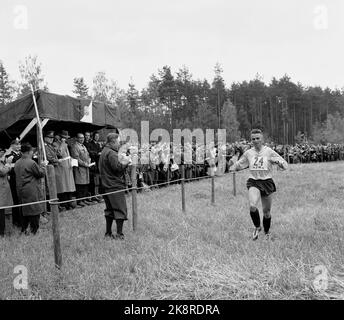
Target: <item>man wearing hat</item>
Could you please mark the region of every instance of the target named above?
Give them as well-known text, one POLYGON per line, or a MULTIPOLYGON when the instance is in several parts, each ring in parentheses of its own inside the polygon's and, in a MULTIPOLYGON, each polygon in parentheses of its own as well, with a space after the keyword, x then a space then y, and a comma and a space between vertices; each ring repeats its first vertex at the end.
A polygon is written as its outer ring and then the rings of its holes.
POLYGON ((46 172, 45 163, 43 162, 40 166, 32 159, 33 155, 33 147, 28 143, 21 145, 22 156, 21 159, 16 162, 14 169, 16 173, 16 182, 18 198, 21 204, 30 203, 35 203, 28 205, 22 207, 23 219, 22 228, 22 232, 27 233, 27 229, 30 224, 31 233, 36 234, 39 228, 40 215, 44 212, 44 204, 35 202, 42 201, 44 197, 43 194, 40 181, 45 176, 46 172))
POLYGON ((44 133, 44 143, 46 154, 47 159, 49 163, 50 164, 55 166, 56 165, 59 163, 59 159, 58 159, 56 150, 53 144, 55 135, 54 136, 54 131, 48 131, 44 133))
MULTIPOLYGON (((5 153, 5 159, 10 158, 12 159, 11 164, 11 169, 9 172, 9 180, 12 196, 14 206, 15 205, 19 204, 19 200, 17 195, 16 184, 16 178, 14 170, 14 165, 21 157, 21 151, 20 153, 21 145, 19 139, 14 139, 11 143, 9 150, 5 153)), ((22 219, 21 208, 17 207, 16 208, 12 208, 12 221, 13 225, 21 229, 22 225, 22 219)))
MULTIPOLYGON (((71 156, 78 161, 78 166, 73 168, 75 184, 76 188, 76 198, 84 198, 88 196, 88 186, 90 182, 89 175, 89 171, 91 160, 87 149, 84 144, 84 134, 78 133, 76 137, 76 141, 73 145, 71 149, 71 156)), ((83 207, 92 203, 92 201, 87 200, 81 200, 77 201, 78 208, 83 207)))
MULTIPOLYGON (((72 193, 75 192, 75 183, 73 173, 73 169, 70 155, 68 147, 66 140, 70 138, 68 131, 62 130, 58 135, 61 139, 54 142, 53 145, 57 153, 57 157, 61 159, 58 166, 55 167, 56 181, 57 194, 60 201, 67 201, 72 199, 72 193)), ((73 202, 69 202, 61 205, 68 210, 74 208, 74 204, 71 203, 73 202)))
MULTIPOLYGON (((99 185, 98 180, 99 182, 99 172, 98 163, 102 148, 92 139, 91 138, 91 133, 89 132, 85 132, 85 139, 84 143, 85 147, 86 147, 91 159, 91 162, 96 164, 94 166, 90 167, 90 178, 89 191, 90 195, 94 196, 96 197, 91 198, 92 201, 97 202, 103 202, 100 198, 96 196, 98 190, 96 190, 99 185)), ((93 135, 93 137, 95 137, 97 133, 96 131, 93 135)))
POLYGON ((123 223, 127 220, 127 208, 125 195, 125 191, 122 191, 126 188, 124 174, 127 167, 130 163, 130 157, 119 154, 120 144, 119 135, 116 133, 109 133, 107 136, 107 142, 101 153, 99 164, 102 185, 106 193, 115 192, 108 195, 104 195, 105 204, 106 206, 105 211, 106 229, 105 238, 124 240, 123 227, 123 223), (116 235, 112 235, 112 224, 114 219, 116 222, 117 231, 116 235))
MULTIPOLYGON (((62 161, 62 160, 58 158, 57 151, 53 143, 54 141, 55 136, 54 131, 48 131, 44 133, 44 145, 46 153, 47 160, 49 164, 54 166, 55 172, 55 176, 57 177, 57 169, 62 161)), ((65 210, 65 208, 61 206, 59 206, 59 210, 61 211, 65 210)), ((56 180, 56 185, 57 183, 57 179, 56 180)))

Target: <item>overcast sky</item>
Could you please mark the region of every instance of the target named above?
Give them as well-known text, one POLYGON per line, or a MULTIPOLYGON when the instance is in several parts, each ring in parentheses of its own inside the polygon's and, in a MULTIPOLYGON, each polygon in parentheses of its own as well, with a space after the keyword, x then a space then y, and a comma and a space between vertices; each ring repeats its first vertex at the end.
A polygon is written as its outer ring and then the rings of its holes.
POLYGON ((37 54, 50 91, 61 94, 72 94, 73 78, 83 76, 90 87, 96 71, 105 71, 108 77, 117 81, 120 87, 126 89, 131 78, 139 90, 145 87, 151 74, 166 65, 171 66, 173 73, 186 64, 195 78, 212 80, 216 61, 222 65, 224 78, 228 86, 234 81, 251 80, 257 72, 262 75, 265 82, 269 82, 273 76, 280 77, 287 73, 293 81, 308 85, 328 86, 332 88, 344 88, 344 1, 340 0, 288 0, 283 1, 269 0, 250 1, 246 0, 178 0, 84 1, 61 0, 57 1, 29 0, 14 1, 0 0, 0 57, 12 79, 19 80, 18 64, 29 54, 37 54), (27 25, 25 21, 25 11, 27 15, 27 25))

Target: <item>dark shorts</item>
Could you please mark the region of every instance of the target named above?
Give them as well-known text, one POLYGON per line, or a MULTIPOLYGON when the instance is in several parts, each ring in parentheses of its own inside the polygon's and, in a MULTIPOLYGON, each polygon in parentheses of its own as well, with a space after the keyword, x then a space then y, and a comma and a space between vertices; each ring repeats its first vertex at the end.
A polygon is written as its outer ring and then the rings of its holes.
POLYGON ((249 187, 254 187, 258 189, 260 192, 262 197, 264 197, 268 196, 273 193, 276 192, 276 187, 274 181, 270 178, 271 179, 261 180, 257 180, 250 178, 247 182, 247 189, 251 188, 249 187))

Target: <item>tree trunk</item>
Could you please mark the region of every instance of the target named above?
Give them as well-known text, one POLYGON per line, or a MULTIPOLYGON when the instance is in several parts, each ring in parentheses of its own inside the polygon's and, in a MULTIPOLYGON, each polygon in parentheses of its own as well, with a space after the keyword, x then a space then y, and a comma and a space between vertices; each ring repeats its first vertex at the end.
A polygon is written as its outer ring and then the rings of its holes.
POLYGON ((293 120, 293 124, 292 139, 293 137, 292 141, 293 145, 295 142, 295 137, 297 133, 298 129, 297 127, 296 114, 296 105, 294 102, 294 107, 293 120))
POLYGON ((302 131, 306 132, 308 131, 307 128, 307 116, 306 107, 304 110, 304 122, 303 120, 304 124, 304 130, 302 131))
POLYGON ((278 112, 279 108, 277 98, 275 97, 276 102, 275 107, 275 123, 276 127, 275 125, 276 131, 275 129, 276 135, 276 137, 278 141, 282 141, 281 140, 279 129, 280 129, 279 127, 278 116, 278 112))
POLYGON ((273 108, 271 96, 269 97, 270 109, 270 132, 273 139, 274 135, 274 130, 273 121, 274 123, 273 118, 273 108))
POLYGON ((263 109, 262 104, 263 106, 262 102, 262 98, 260 96, 260 121, 262 125, 264 125, 263 122, 263 109))
POLYGON ((326 106, 326 116, 327 130, 328 128, 328 120, 327 122, 328 118, 329 106, 328 100, 327 99, 326 106))
POLYGON ((313 117, 313 103, 311 99, 311 103, 310 116, 310 125, 309 132, 311 136, 312 133, 313 117))

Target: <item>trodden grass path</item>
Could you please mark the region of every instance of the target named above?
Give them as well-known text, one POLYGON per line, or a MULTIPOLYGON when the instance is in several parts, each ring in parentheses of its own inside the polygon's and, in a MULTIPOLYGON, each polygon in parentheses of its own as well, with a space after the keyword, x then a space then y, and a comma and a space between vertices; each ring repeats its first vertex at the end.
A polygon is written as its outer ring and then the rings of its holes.
POLYGON ((216 179, 216 206, 210 204, 210 179, 186 184, 186 213, 182 214, 180 184, 138 195, 138 231, 133 233, 131 225, 131 197, 128 197, 129 220, 124 227, 125 241, 104 241, 104 203, 60 214, 61 243, 63 258, 63 267, 61 271, 55 270, 52 241, 51 222, 42 226, 37 236, 23 236, 15 232, 0 241, 0 299, 253 299, 344 299, 344 219, 343 204, 344 182, 344 162, 292 165, 287 172, 275 171, 275 180, 278 191, 275 195, 272 212, 272 232, 276 237, 275 241, 267 241, 261 236, 255 243, 250 239, 252 226, 248 210, 246 185, 247 171, 237 174, 237 197, 232 196, 232 177, 228 175, 216 179), (29 289, 18 291, 13 288, 13 280, 17 275, 12 271, 17 264, 27 266, 29 278, 29 289), (316 290, 319 278, 314 268, 320 265, 328 271, 328 285, 326 290, 316 290))

